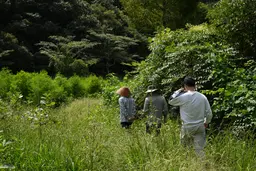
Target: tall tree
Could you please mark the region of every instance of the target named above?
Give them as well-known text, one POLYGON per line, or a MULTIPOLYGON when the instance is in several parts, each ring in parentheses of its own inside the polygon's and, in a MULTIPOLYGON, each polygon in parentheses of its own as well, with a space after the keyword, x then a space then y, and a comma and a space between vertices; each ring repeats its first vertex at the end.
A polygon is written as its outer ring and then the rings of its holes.
POLYGON ((196 11, 199 0, 156 0, 158 1, 152 0, 120 0, 127 14, 130 18, 132 23, 135 28, 142 32, 148 33, 152 34, 158 27, 168 27, 172 29, 176 29, 184 27, 186 23, 193 23, 195 15, 195 11, 196 11))
MULTIPOLYGON (((0 25, 1 37, 8 37, 16 41, 0 41, 1 46, 0 51, 1 56, 0 60, 1 64, 0 68, 5 67, 9 67, 14 71, 24 70, 29 71, 37 71, 45 69, 54 73, 60 71, 70 75, 73 71, 69 70, 70 73, 61 69, 60 65, 51 66, 54 60, 57 65, 57 61, 70 61, 65 59, 73 58, 71 62, 76 60, 83 61, 87 64, 87 61, 93 58, 97 61, 93 66, 88 65, 89 70, 97 73, 106 74, 110 72, 124 73, 121 68, 127 66, 121 63, 131 62, 134 59, 133 56, 140 56, 136 51, 139 49, 138 44, 142 45, 146 47, 145 38, 134 29, 129 28, 128 17, 118 8, 122 5, 116 0, 106 0, 102 1, 94 0, 60 0, 52 1, 48 0, 44 1, 38 0, 24 0, 20 1, 15 0, 11 1, 0 1, 0 18, 2 25, 0 25), (59 38, 61 37, 68 41, 57 41, 52 37, 59 38), (23 63, 16 63, 20 60, 27 61, 23 63), (86 44, 98 46, 82 46, 86 44), (92 68, 105 68, 101 70, 92 68), (55 45, 54 48, 50 46, 48 45, 55 45), (70 45, 75 45, 71 49, 70 45), (14 48, 18 46, 23 48, 14 48), (62 48, 70 48, 65 50, 62 48), (119 70, 114 69, 119 67, 119 70), (53 59, 61 58, 58 60, 53 59)), ((64 62, 67 67, 69 65, 64 62)))
POLYGON ((224 39, 226 39, 236 47, 238 48, 241 53, 245 56, 255 56, 256 52, 256 11, 255 13, 256 5, 256 0, 223 0, 218 2, 215 7, 210 11, 208 16, 210 19, 210 21, 215 27, 224 39))

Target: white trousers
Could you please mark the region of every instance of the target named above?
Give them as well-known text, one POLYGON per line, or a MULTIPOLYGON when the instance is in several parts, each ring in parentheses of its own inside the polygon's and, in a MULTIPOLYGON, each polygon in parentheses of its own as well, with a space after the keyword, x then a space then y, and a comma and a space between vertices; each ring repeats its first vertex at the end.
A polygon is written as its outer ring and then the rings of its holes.
POLYGON ((190 126, 182 126, 181 128, 180 139, 181 137, 181 142, 184 146, 189 147, 194 147, 196 154, 200 156, 200 157, 204 157, 204 152, 203 150, 206 144, 206 136, 204 124, 198 124, 200 125, 190 126))

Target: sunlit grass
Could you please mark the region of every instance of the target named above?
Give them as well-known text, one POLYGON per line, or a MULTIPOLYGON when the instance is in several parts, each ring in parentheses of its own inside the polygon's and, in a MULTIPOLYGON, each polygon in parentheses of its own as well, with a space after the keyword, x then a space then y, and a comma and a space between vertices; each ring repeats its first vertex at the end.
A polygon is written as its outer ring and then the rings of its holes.
POLYGON ((38 127, 32 127, 29 121, 21 119, 15 118, 0 121, 0 130, 3 130, 3 135, 4 139, 14 142, 1 153, 0 164, 15 166, 16 170, 115 170, 138 170, 155 171, 162 170, 184 170, 188 171, 207 170, 215 171, 220 170, 226 171, 241 170, 256 170, 256 149, 255 140, 250 139, 244 140, 239 140, 232 136, 228 132, 224 135, 219 135, 208 137, 208 144, 206 148, 206 158, 203 160, 195 156, 193 150, 183 148, 179 142, 179 126, 176 121, 169 120, 167 124, 163 126, 159 136, 151 135, 145 133, 145 124, 143 120, 135 121, 130 130, 122 129, 119 124, 119 113, 118 106, 115 107, 102 105, 101 101, 96 99, 84 99, 77 100, 66 106, 51 111, 50 116, 55 121, 41 126, 41 134, 39 134, 38 127))

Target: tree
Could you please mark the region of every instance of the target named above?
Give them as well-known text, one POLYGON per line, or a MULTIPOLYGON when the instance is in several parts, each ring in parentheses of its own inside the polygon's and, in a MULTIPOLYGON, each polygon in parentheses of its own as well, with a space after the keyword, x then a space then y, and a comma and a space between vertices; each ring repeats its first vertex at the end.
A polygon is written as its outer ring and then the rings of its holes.
POLYGON ((92 71, 93 69, 95 73, 96 71, 94 70, 101 70, 101 72, 105 73, 118 72, 122 73, 125 68, 128 69, 128 68, 125 63, 130 63, 134 61, 134 59, 133 55, 129 53, 129 49, 137 45, 137 41, 134 39, 127 37, 123 36, 119 36, 112 34, 107 34, 103 33, 101 34, 93 32, 91 32, 91 35, 94 36, 98 43, 95 47, 99 50, 93 55, 97 55, 94 57, 98 60, 97 65, 92 67, 92 71))
MULTIPOLYGON (((0 59, 3 61, 1 67, 12 67, 13 71, 25 70, 26 71, 39 71, 43 69, 47 70, 50 74, 54 74, 59 71, 68 73, 59 67, 52 70, 52 65, 48 63, 56 59, 66 59, 75 60, 77 65, 92 59, 100 63, 94 62, 93 68, 91 66, 85 66, 85 68, 96 73, 105 75, 109 72, 123 73, 122 67, 126 66, 125 69, 130 69, 126 65, 120 64, 123 62, 131 62, 131 56, 138 56, 145 55, 145 51, 141 50, 137 53, 138 45, 142 45, 146 50, 146 39, 134 29, 131 29, 128 24, 128 19, 118 7, 120 7, 119 1, 113 0, 100 1, 96 0, 85 1, 75 0, 59 0, 55 1, 28 0, 16 1, 0 1, 0 15, 1 23, 0 30, 4 33, 1 35, 7 34, 12 35, 16 41, 0 41, 2 50, 0 54, 5 57, 0 59), (53 41, 52 37, 66 39, 65 43, 53 41), (123 60, 117 60, 117 56, 121 56, 123 60), (76 48, 80 53, 73 54, 76 48), (16 63, 23 58, 25 62, 16 63), (89 48, 84 47, 88 45, 94 45, 89 48), (94 68, 101 68, 105 68, 102 70, 93 69, 94 68), (59 56, 53 59, 53 54, 59 56), (108 46, 106 42, 112 42, 108 46), (17 49, 17 43, 21 48, 17 49), (56 47, 49 46, 54 44, 56 47), (71 48, 69 45, 75 45, 71 48), (116 45, 119 40, 120 44, 116 45), (71 54, 70 48, 73 50, 71 54), (62 48, 69 48, 65 50, 62 48)), ((70 70, 67 75, 72 74, 70 70)), ((67 62, 64 66, 68 66, 67 62)))
MULTIPOLYGON (((12 53, 5 54, 4 61, 1 67, 8 67, 15 72, 21 70, 29 71, 33 71, 37 70, 37 66, 34 64, 38 63, 37 59, 34 54, 37 54, 38 50, 38 46, 36 44, 47 39, 51 35, 64 33, 69 23, 75 19, 81 12, 78 8, 78 1, 65 1, 61 0, 55 1, 49 1, 43 2, 38 0, 28 1, 26 0, 22 1, 18 1, 14 0, 12 1, 0 1, 0 15, 1 23, 0 30, 3 32, 0 34, 6 38, 2 40, 8 39, 8 40, 1 42, 1 47, 8 50, 12 50, 12 53)), ((48 69, 46 68, 39 68, 42 69, 48 69)))
POLYGON ((127 15, 128 15, 134 28, 135 28, 139 31, 144 33, 151 34, 159 28, 164 27, 168 27, 174 29, 183 28, 187 23, 196 24, 201 24, 195 21, 196 11, 199 0, 157 0, 159 1, 151 0, 121 0, 121 2, 127 15))
MULTIPOLYGON (((210 21, 216 28, 222 37, 232 43, 234 47, 238 48, 241 54, 250 58, 255 55, 256 51, 256 15, 255 11, 256 7, 256 0, 223 0, 219 1, 213 9, 209 11, 209 16, 210 21)), ((248 60, 246 58, 245 62, 248 60)))
POLYGON ((74 74, 82 75, 84 76, 89 74, 88 67, 88 66, 93 64, 96 62, 94 59, 82 54, 86 53, 87 50, 93 47, 97 44, 86 41, 72 41, 71 37, 66 38, 59 36, 51 36, 50 38, 51 42, 41 42, 38 44, 40 47, 40 52, 42 55, 46 55, 50 60, 49 67, 53 67, 55 69, 55 73, 59 72, 60 73, 66 76, 71 76, 74 74))
POLYGON ((4 32, 0 32, 0 68, 4 67, 8 67, 10 69, 14 72, 21 70, 33 71, 34 66, 32 60, 33 60, 32 55, 26 47, 22 45, 14 35, 9 33, 4 32))

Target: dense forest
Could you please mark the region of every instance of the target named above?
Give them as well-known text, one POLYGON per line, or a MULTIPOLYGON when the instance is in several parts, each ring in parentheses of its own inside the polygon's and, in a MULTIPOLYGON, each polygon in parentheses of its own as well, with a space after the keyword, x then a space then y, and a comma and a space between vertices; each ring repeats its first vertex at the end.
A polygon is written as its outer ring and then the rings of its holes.
POLYGON ((256 148, 255 144, 256 122, 256 0, 53 0, 0 0, 0 169, 35 170, 186 170, 256 170, 256 148), (145 116, 142 109, 148 85, 154 85, 167 100, 173 92, 183 86, 183 79, 187 76, 195 77, 197 90, 206 95, 212 108, 213 118, 207 130, 206 161, 198 160, 190 150, 182 147, 179 142, 180 119, 178 109, 169 105, 168 121, 162 126, 160 136, 152 136, 145 133, 145 116), (119 120, 118 96, 115 91, 123 86, 129 86, 136 103, 138 119, 134 121, 131 130, 120 129, 119 120))
POLYGON ((118 73, 123 73, 121 69, 128 69, 124 63, 141 60, 147 53, 145 37, 134 29, 130 28, 128 24, 129 20, 121 9, 122 7, 120 1, 84 1, 78 0, 38 1, 18 1, 1 1, 1 8, 0 13, 1 19, 1 68, 8 67, 14 72, 22 70, 27 71, 35 71, 46 70, 51 74, 55 74, 59 72, 67 76, 75 74, 82 75, 88 75, 88 73, 94 73, 102 75, 113 72, 118 73))
POLYGON ((187 23, 194 24, 200 24, 207 21, 206 16, 207 11, 210 1, 199 2, 199 0, 187 1, 185 0, 181 1, 175 0, 169 1, 165 0, 157 1, 130 0, 126 1, 120 0, 68 0, 46 1, 36 0, 32 1, 28 0, 1 0, 0 5, 0 18, 1 24, 0 29, 1 33, 0 36, 0 57, 1 68, 7 67, 15 73, 21 70, 32 72, 37 71, 46 70, 52 75, 59 73, 69 76, 74 74, 85 75, 92 73, 99 75, 105 75, 109 73, 115 73, 123 75, 127 69, 128 72, 134 69, 129 65, 133 62, 143 61, 149 53, 148 46, 148 37, 153 37, 156 31, 168 27, 174 30, 184 28, 187 23))
POLYGON ((35 170, 179 170, 231 170, 256 170, 256 148, 255 144, 256 120, 256 0, 53 0, 0 0, 0 169, 35 170), (187 76, 195 77, 197 90, 206 95, 212 108, 213 118, 207 130, 206 158, 202 160, 195 157, 194 153, 180 145, 180 122, 178 109, 169 105, 168 121, 162 126, 160 136, 149 135, 145 133, 146 118, 142 109, 148 85, 154 85, 167 100, 173 92, 183 86, 183 79, 187 76), (123 86, 128 86, 135 100, 138 118, 129 130, 120 129, 118 98, 116 91, 123 86))

